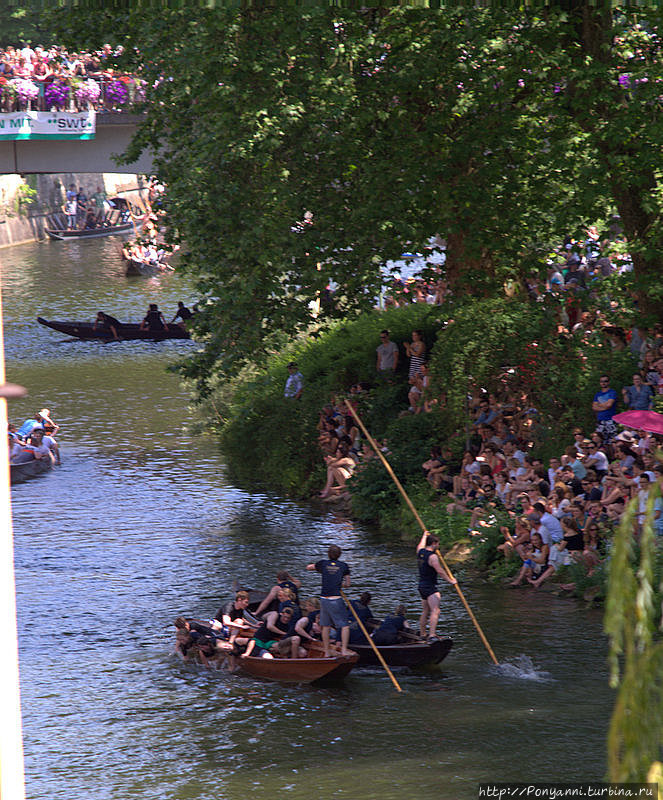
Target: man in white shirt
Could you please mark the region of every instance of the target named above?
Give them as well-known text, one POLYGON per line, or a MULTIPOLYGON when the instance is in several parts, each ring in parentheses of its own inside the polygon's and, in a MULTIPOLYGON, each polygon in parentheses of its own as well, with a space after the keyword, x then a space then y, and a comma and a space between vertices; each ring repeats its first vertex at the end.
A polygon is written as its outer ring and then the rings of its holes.
POLYGON ((30 438, 30 443, 23 449, 29 449, 33 454, 35 459, 39 460, 45 458, 49 459, 54 463, 54 458, 49 447, 43 442, 44 434, 43 429, 34 429, 30 438))

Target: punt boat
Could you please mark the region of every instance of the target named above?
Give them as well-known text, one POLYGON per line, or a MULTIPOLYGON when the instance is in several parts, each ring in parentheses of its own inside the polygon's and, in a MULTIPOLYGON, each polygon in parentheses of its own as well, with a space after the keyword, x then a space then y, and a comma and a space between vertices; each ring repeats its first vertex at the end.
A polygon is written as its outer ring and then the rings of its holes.
MULTIPOLYGON (((39 316, 37 320, 40 324, 67 335, 84 340, 102 340, 106 341, 113 338, 109 331, 99 327, 95 329, 92 322, 66 321, 49 321, 39 316)), ((121 328, 118 332, 121 340, 144 340, 161 341, 167 339, 190 339, 188 331, 179 325, 174 324, 161 331, 141 330, 139 323, 122 323, 121 328)))

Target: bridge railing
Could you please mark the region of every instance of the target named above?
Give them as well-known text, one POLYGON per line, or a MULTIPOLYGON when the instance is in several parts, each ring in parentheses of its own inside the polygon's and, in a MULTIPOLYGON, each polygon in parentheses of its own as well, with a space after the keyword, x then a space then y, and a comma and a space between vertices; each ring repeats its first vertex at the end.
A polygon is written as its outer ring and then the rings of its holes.
POLYGON ((95 109, 98 113, 119 112, 130 112, 145 99, 145 81, 130 75, 112 75, 102 74, 91 77, 59 77, 42 82, 36 80, 16 78, 8 79, 0 76, 0 113, 17 112, 30 110, 43 111, 57 110, 74 112, 95 109))

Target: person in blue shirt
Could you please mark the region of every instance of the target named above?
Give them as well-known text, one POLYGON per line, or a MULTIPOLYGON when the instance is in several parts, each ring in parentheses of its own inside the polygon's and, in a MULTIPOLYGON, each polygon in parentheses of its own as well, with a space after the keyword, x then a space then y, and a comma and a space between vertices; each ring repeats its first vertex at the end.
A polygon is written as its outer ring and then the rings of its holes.
POLYGON ((613 439, 617 432, 617 428, 612 418, 617 411, 617 393, 614 389, 610 388, 610 378, 606 375, 600 376, 600 389, 594 396, 592 406, 592 410, 596 413, 597 421, 596 431, 603 437, 604 442, 609 442, 613 439))
POLYGON ((342 588, 347 588, 350 584, 350 569, 346 562, 340 561, 341 548, 336 545, 331 545, 328 550, 328 559, 322 559, 307 565, 306 570, 321 572, 322 584, 320 600, 321 606, 320 622, 322 629, 322 638, 325 657, 330 656, 330 632, 332 627, 341 632, 341 655, 346 656, 352 654, 348 647, 350 630, 349 625, 348 614, 341 593, 342 588))
POLYGON ((653 396, 653 390, 649 385, 644 383, 641 376, 637 373, 633 375, 633 385, 622 388, 622 394, 625 405, 631 410, 650 410, 652 406, 653 396))

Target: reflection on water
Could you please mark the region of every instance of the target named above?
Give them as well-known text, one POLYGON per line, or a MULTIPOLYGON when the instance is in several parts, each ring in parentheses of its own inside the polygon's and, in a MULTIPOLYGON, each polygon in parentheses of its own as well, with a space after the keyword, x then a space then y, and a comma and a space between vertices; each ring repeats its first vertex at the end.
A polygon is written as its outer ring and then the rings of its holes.
POLYGON ((318 593, 318 580, 303 568, 336 540, 352 568, 353 591, 371 590, 379 615, 405 601, 412 621, 418 616, 413 547, 388 546, 360 525, 268 494, 249 494, 227 484, 216 440, 190 434, 186 394, 166 366, 195 345, 185 342, 104 344, 71 342, 35 323, 36 316, 92 319, 100 307, 127 321, 139 319, 151 301, 173 315, 177 300, 195 301, 190 288, 178 274, 128 282, 113 239, 90 242, 36 244, 1 251, 9 379, 27 386, 31 396, 11 403, 9 416, 18 423, 45 404, 62 426, 63 466, 46 477, 13 488, 22 690, 28 798, 35 800, 117 800, 143 798, 271 798, 284 791, 291 798, 417 798, 442 800, 475 797, 480 780, 599 780, 604 772, 604 735, 610 707, 599 612, 579 610, 575 603, 543 592, 513 591, 464 582, 464 590, 503 667, 493 667, 457 598, 444 586, 441 632, 453 636, 455 647, 441 669, 397 675, 405 693, 399 696, 380 670, 353 673, 339 689, 282 686, 183 665, 172 656, 172 620, 180 613, 209 617, 228 595, 234 579, 260 588, 285 566, 304 580, 303 595, 318 593))

